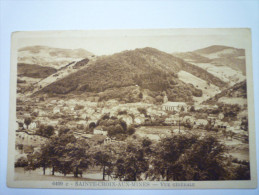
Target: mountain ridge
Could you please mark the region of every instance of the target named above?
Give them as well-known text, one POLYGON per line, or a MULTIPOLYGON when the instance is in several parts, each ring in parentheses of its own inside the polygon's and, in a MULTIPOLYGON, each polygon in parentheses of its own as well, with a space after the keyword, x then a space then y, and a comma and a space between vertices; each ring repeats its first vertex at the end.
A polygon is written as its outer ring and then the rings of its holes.
POLYGON ((103 92, 108 89, 133 86, 137 85, 144 89, 150 90, 156 94, 165 90, 168 95, 170 101, 180 101, 182 100, 193 101, 191 96, 201 96, 203 92, 199 89, 196 89, 193 85, 183 82, 178 79, 178 72, 181 70, 185 70, 205 79, 209 82, 214 83, 222 87, 226 84, 209 73, 183 60, 165 52, 160 51, 153 48, 148 47, 134 50, 128 50, 108 56, 102 56, 100 57, 86 68, 84 68, 79 71, 67 76, 59 81, 54 82, 37 92, 36 95, 45 93, 54 95, 63 94, 75 94, 75 95, 94 92, 95 93, 103 92))
POLYGON ((83 49, 67 49, 57 48, 46 46, 41 46, 37 45, 35 46, 29 46, 18 49, 18 63, 31 64, 36 64, 42 66, 46 66, 58 69, 67 64, 73 61, 78 61, 87 58, 91 59, 94 55, 90 52, 83 49))

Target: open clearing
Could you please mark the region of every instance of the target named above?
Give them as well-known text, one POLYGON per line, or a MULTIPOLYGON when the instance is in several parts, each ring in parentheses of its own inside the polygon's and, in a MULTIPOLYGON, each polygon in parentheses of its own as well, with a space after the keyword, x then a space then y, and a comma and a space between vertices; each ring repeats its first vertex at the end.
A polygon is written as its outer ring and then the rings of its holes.
POLYGON ((198 103, 200 103, 208 99, 221 92, 219 88, 216 86, 212 84, 209 84, 205 81, 185 71, 180 71, 178 74, 179 79, 184 82, 187 83, 193 84, 195 88, 202 90, 203 92, 203 93, 202 97, 194 97, 194 100, 198 103))

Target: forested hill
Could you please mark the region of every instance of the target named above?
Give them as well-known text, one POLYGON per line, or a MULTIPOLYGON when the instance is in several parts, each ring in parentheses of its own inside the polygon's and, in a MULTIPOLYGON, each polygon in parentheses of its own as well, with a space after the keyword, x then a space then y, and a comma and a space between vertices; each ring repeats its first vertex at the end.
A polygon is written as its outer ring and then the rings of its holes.
POLYGON ((30 64, 18 63, 17 66, 18 72, 18 76, 22 76, 36 78, 45 78, 54 73, 58 71, 54 68, 46 66, 42 66, 34 64, 30 64))
POLYGON ((125 51, 109 56, 100 57, 92 64, 88 67, 66 77, 49 85, 37 93, 64 94, 81 94, 85 92, 100 92, 107 89, 124 87, 137 85, 145 89, 148 89, 152 91, 167 91, 170 97, 186 96, 188 100, 192 100, 192 96, 199 96, 203 93, 190 84, 186 84, 180 81, 177 74, 180 70, 184 70, 218 86, 223 86, 224 82, 217 80, 217 78, 207 72, 192 65, 170 54, 151 48, 145 48, 141 49, 137 49, 129 51, 125 51))

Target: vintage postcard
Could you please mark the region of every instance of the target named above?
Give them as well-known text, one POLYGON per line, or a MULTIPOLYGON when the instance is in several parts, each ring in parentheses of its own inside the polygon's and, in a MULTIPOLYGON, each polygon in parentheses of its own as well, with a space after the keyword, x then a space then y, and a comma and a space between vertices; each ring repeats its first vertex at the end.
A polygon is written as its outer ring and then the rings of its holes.
POLYGON ((10 97, 9 143, 7 186, 11 187, 28 188, 71 188, 94 189, 186 189, 219 188, 257 188, 253 89, 251 34, 250 29, 151 29, 145 30, 53 31, 25 32, 16 32, 12 33, 10 97))

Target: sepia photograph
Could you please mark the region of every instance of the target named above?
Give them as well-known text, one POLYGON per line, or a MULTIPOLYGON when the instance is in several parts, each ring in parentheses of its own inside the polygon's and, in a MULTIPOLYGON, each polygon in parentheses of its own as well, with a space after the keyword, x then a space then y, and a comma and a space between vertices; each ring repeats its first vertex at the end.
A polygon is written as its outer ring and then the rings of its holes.
POLYGON ((55 188, 122 189, 223 188, 256 188, 256 170, 255 139, 251 39, 250 29, 148 29, 143 30, 52 31, 24 32, 13 32, 12 37, 11 62, 8 176, 8 186, 13 187, 55 188))

